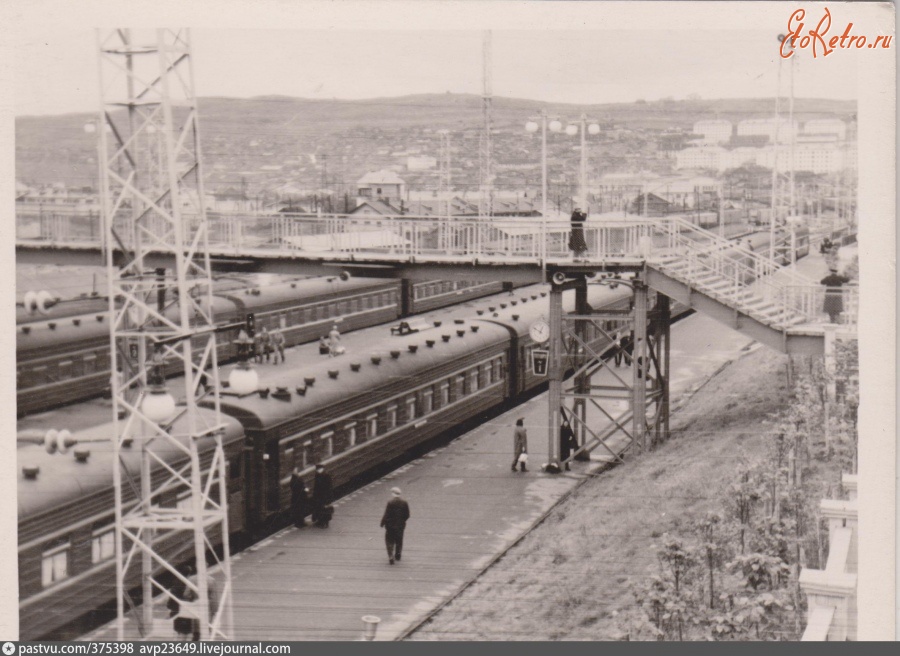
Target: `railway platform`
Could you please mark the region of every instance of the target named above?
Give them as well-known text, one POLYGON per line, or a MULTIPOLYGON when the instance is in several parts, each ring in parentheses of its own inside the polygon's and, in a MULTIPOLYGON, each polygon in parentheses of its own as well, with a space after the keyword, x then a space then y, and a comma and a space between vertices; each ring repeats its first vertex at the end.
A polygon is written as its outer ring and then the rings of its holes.
MULTIPOLYGON (((236 640, 359 640, 363 632, 362 615, 380 617, 376 640, 398 640, 450 600, 532 528, 567 494, 613 461, 612 456, 594 455, 590 462, 575 462, 572 471, 556 475, 542 473, 539 466, 547 460, 546 394, 542 394, 484 424, 448 444, 343 497, 336 504, 335 518, 328 529, 288 528, 232 557, 236 640), (411 518, 407 526, 402 562, 389 565, 379 522, 392 487, 400 487, 411 506, 411 518), (528 431, 529 473, 511 473, 513 424, 521 416, 528 431)), ((707 316, 694 315, 672 326, 671 392, 674 410, 718 370, 750 348, 752 341, 736 331, 726 330, 707 316)), ((163 605, 158 606, 153 639, 169 640, 175 637, 163 605)), ((114 624, 88 634, 83 639, 100 640, 115 637, 114 624)), ((136 627, 129 622, 125 635, 137 637, 136 627)))

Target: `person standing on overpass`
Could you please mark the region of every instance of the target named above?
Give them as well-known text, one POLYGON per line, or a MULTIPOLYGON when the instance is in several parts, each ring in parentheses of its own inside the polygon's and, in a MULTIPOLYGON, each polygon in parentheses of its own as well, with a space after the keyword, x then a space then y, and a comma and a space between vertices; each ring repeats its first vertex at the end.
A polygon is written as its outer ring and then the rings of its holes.
POLYGON ((821 284, 826 286, 823 309, 829 316, 830 323, 835 324, 840 323, 840 316, 843 311, 843 303, 841 287, 844 284, 850 282, 850 278, 839 274, 836 267, 830 267, 830 274, 821 280, 821 284))

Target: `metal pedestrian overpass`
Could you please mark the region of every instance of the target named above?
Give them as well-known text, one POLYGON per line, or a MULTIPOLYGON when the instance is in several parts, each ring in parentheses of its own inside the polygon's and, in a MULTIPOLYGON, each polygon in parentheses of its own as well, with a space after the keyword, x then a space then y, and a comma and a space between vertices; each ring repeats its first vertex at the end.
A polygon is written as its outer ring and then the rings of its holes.
MULTIPOLYGON (((639 218, 584 223, 583 231, 588 250, 575 259, 568 247, 570 222, 527 218, 443 218, 404 216, 207 214, 208 244, 196 243, 198 219, 183 215, 184 242, 198 254, 208 252, 214 270, 325 275, 345 271, 358 276, 400 278, 414 281, 444 278, 528 283, 567 280, 573 277, 636 276, 651 289, 710 316, 776 350, 792 354, 822 355, 827 318, 823 315, 824 289, 821 285, 746 248, 691 223, 683 217, 639 218)), ((16 217, 17 262, 102 264, 109 247, 124 263, 139 241, 147 269, 167 266, 171 248, 160 248, 156 259, 147 237, 167 234, 164 227, 145 224, 159 219, 150 211, 134 228, 131 217, 117 215, 114 244, 103 243, 104 230, 97 215, 66 213, 16 217)), ((844 311, 840 331, 854 333, 859 292, 853 287, 841 291, 844 311)))

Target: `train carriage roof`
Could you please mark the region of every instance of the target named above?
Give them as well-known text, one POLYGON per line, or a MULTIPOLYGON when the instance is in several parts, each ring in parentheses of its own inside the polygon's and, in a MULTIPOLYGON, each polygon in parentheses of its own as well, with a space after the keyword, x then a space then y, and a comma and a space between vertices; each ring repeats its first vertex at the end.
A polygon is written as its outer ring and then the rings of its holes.
POLYGON ((374 402, 379 390, 400 378, 419 376, 439 366, 459 359, 479 349, 502 343, 509 339, 508 331, 500 326, 478 320, 445 324, 440 327, 412 334, 400 339, 386 335, 375 340, 365 352, 349 352, 336 358, 324 358, 268 378, 260 384, 270 388, 270 395, 264 399, 256 393, 239 398, 225 394, 221 399, 223 411, 240 419, 247 429, 266 430, 288 421, 313 413, 359 395, 372 394, 374 402), (296 393, 296 387, 304 387, 306 377, 314 377, 315 381, 302 396, 296 393), (272 395, 279 387, 285 387, 289 394, 288 400, 281 400, 272 395), (338 371, 338 378, 332 380, 328 371, 338 371), (377 365, 372 362, 372 355, 382 359, 377 365), (353 371, 350 364, 360 364, 359 371, 353 371), (418 346, 416 353, 410 352, 409 345, 418 346), (392 357, 391 351, 399 352, 399 358, 392 357), (427 346, 428 339, 435 343, 431 348, 427 346), (465 331, 461 338, 457 333, 461 330, 465 331), (477 326, 477 332, 472 332, 472 326, 477 326), (449 341, 444 341, 444 335, 449 336, 449 341))
MULTIPOLYGON (((488 311, 480 318, 490 322, 506 326, 513 330, 521 337, 529 333, 529 329, 534 322, 543 317, 545 321, 549 321, 549 296, 531 299, 531 295, 517 293, 506 300, 501 300, 508 306, 504 308, 496 307, 495 317, 488 311), (511 305, 511 301, 516 301, 516 306, 511 305), (514 315, 519 318, 513 320, 514 315), (521 302, 524 297, 526 302, 521 302)), ((630 298, 631 291, 626 285, 620 285, 615 289, 610 289, 607 285, 588 284, 587 299, 589 304, 596 310, 608 304, 630 298)), ((575 308, 575 293, 572 289, 563 293, 563 312, 568 313, 573 312, 575 308)))
MULTIPOLYGON (((96 442, 84 442, 83 446, 91 451, 86 463, 77 462, 73 455, 75 447, 70 448, 67 454, 48 454, 42 446, 29 446, 17 450, 17 500, 19 521, 58 509, 64 505, 112 487, 112 447, 113 424, 109 423, 73 433, 75 440, 101 440, 96 442), (24 478, 23 466, 39 466, 39 473, 35 479, 24 478)), ((121 450, 122 458, 129 470, 135 473, 136 483, 140 478, 140 466, 141 452, 136 439, 134 445, 121 450)), ((172 444, 162 440, 156 440, 152 449, 166 462, 179 461, 185 454, 172 444)), ((243 428, 236 420, 222 413, 221 419, 225 427, 223 445, 243 438, 243 428)), ((182 417, 174 423, 172 431, 176 434, 186 429, 186 418, 182 417)), ((211 411, 200 409, 201 418, 211 425, 214 416, 211 411)), ((213 442, 211 437, 200 441, 201 450, 210 446, 213 442)), ((154 463, 154 469, 161 467, 160 463, 154 463)))
POLYGON ((243 304, 247 311, 254 311, 269 305, 295 302, 307 298, 316 298, 334 294, 345 295, 363 292, 381 287, 396 285, 395 281, 378 279, 353 278, 343 281, 337 275, 263 286, 254 289, 240 290, 234 292, 228 296, 243 304))
MULTIPOLYGON (((49 348, 56 348, 62 343, 109 338, 110 330, 108 308, 103 311, 85 315, 54 319, 44 319, 17 326, 16 339, 17 353, 22 352, 38 351, 35 356, 40 357, 40 351, 49 348)), ((213 298, 213 312, 216 317, 232 317, 235 312, 235 302, 216 294, 213 298)), ((171 318, 177 317, 178 309, 177 304, 172 304, 165 313, 171 318)))

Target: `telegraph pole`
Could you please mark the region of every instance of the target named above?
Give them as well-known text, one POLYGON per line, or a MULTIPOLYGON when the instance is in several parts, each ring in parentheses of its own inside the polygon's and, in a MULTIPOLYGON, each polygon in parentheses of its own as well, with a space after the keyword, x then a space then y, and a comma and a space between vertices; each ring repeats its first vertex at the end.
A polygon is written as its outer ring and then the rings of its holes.
POLYGON ((162 578, 175 578, 195 593, 202 640, 233 638, 226 465, 222 440, 225 425, 220 414, 210 265, 202 176, 199 129, 189 30, 97 30, 101 107, 95 130, 99 137, 101 201, 109 296, 113 414, 113 468, 115 507, 117 638, 124 640, 126 603, 130 607, 129 589, 139 571, 143 592, 142 638, 159 639, 153 635, 153 595, 170 594, 162 578), (165 369, 180 363, 185 387, 184 405, 180 407, 165 389, 165 369), (169 546, 174 538, 191 546, 197 577, 187 577, 178 566, 184 553, 173 554, 169 546), (219 595, 210 605, 207 557, 219 558, 219 595), (170 508, 160 505, 161 493, 186 490, 185 503, 170 508), (140 451, 140 468, 129 467, 121 456, 124 450, 140 451), (200 409, 204 371, 215 391, 203 403, 212 409, 200 409), (173 269, 152 268, 147 258, 159 255, 174 263, 173 269), (213 535, 222 540, 221 559, 212 552, 213 535), (162 156, 154 157, 146 142, 158 143, 162 156))

